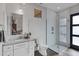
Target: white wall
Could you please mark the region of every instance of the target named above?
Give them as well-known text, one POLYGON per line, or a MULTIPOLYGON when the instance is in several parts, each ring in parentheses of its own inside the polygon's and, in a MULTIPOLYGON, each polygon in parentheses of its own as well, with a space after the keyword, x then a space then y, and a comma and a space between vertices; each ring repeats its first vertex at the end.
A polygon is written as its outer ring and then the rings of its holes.
POLYGON ((4 11, 4 7, 3 9, 4 5, 2 4, 0 4, 0 24, 3 25, 4 25, 4 19, 3 21, 4 17, 3 18, 4 11))
POLYGON ((24 14, 23 17, 23 34, 26 33, 30 32, 29 31, 29 26, 28 28, 29 24, 29 21, 28 23, 29 17, 29 5, 27 3, 26 7, 23 7, 23 11, 24 9, 23 14, 24 14))
POLYGON ((0 30, 2 30, 2 28, 5 29, 3 28, 4 24, 4 4, 0 4, 0 25, 3 25, 1 26, 0 26, 0 30))
MULTIPOLYGON (((35 4, 27 4, 26 7, 26 9, 29 11, 25 13, 28 14, 28 16, 27 14, 29 24, 27 25, 29 25, 28 29, 30 29, 28 31, 32 33, 31 38, 39 40, 38 41, 40 46, 43 46, 46 45, 46 8, 39 6, 35 4), (42 18, 38 18, 34 17, 34 8, 36 8, 42 11, 42 18)), ((44 49, 43 51, 41 47, 40 48, 40 54, 41 52, 44 56, 46 54, 42 52, 44 51, 44 49)))
POLYGON ((25 8, 24 15, 25 13, 24 18, 25 16, 23 23, 24 21, 24 27, 23 25, 24 31, 25 32, 27 33, 30 32, 32 33, 32 36, 30 37, 35 38, 39 40, 39 43, 44 44, 46 44, 46 8, 39 6, 35 4, 26 4, 26 7, 23 8, 25 8), (42 10, 42 18, 38 18, 34 17, 34 8, 36 8, 42 10))
MULTIPOLYGON (((59 19, 63 18, 63 17, 67 19, 67 36, 66 34, 67 38, 66 36, 67 42, 62 45, 65 45, 69 47, 70 45, 70 15, 75 13, 79 13, 79 4, 77 5, 76 5, 67 9, 64 10, 58 13, 59 17, 59 19)), ((61 43, 61 42, 60 41, 60 43, 61 43)))
POLYGON ((32 32, 32 37, 38 39, 40 41, 38 42, 42 44, 42 45, 46 44, 46 40, 45 42, 46 38, 46 9, 42 7, 34 5, 32 5, 31 7, 30 5, 30 9, 29 13, 30 11, 29 15, 30 13, 29 17, 30 15, 29 20, 29 32, 32 32), (34 15, 34 8, 36 8, 42 10, 42 18, 35 18, 34 15))

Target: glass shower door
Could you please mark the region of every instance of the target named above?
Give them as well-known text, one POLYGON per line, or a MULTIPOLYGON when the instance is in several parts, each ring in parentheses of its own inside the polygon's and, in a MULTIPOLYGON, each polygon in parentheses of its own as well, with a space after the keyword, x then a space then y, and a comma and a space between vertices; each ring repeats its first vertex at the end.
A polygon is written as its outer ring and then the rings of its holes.
POLYGON ((58 49, 57 40, 56 37, 57 39, 56 34, 56 28, 57 30, 56 25, 56 14, 50 10, 48 8, 47 13, 47 44, 48 48, 56 52, 58 52, 58 49))

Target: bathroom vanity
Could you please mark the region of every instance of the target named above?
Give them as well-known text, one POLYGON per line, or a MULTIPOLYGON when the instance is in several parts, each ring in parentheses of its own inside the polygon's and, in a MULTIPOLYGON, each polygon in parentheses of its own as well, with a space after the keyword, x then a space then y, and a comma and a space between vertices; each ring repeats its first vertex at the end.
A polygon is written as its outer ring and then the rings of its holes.
POLYGON ((2 56, 34 56, 34 53, 35 41, 31 39, 20 39, 18 40, 13 41, 15 42, 10 42, 2 43, 2 49, 1 47, 2 52, 2 56))
MULTIPOLYGON (((13 8, 14 5, 15 7, 15 4, 12 5, 11 3, 11 5, 7 4, 6 9, 5 13, 6 11, 6 16, 7 18, 5 28, 6 26, 5 32, 6 30, 5 38, 5 42, 4 43, 0 43, 0 55, 3 56, 34 56, 35 39, 34 41, 34 39, 30 39, 30 37, 29 35, 25 37, 28 37, 29 39, 21 38, 23 39, 20 39, 16 38, 20 35, 26 34, 24 33, 28 34, 30 32, 27 32, 26 28, 24 32, 23 27, 24 26, 26 26, 28 29, 28 26, 24 25, 23 26, 23 22, 25 18, 24 19, 24 15, 25 14, 21 13, 22 14, 15 12, 17 10, 18 12, 17 8, 18 8, 20 7, 14 8, 16 7, 13 8), (10 8, 8 8, 9 5, 10 8)), ((17 6, 19 5, 17 4, 16 4, 17 6)), ((22 36, 24 37, 26 35, 22 36)), ((23 12, 23 7, 22 10, 23 12)))

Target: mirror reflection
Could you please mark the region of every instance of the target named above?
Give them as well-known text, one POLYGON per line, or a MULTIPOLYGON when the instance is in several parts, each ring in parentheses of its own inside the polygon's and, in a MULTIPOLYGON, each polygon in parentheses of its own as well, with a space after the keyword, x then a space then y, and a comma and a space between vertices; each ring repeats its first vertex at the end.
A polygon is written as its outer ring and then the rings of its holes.
POLYGON ((23 16, 18 14, 13 13, 12 15, 11 24, 12 22, 11 26, 12 24, 11 29, 12 34, 11 32, 12 35, 22 34, 22 30, 23 32, 22 27, 22 22, 23 16))

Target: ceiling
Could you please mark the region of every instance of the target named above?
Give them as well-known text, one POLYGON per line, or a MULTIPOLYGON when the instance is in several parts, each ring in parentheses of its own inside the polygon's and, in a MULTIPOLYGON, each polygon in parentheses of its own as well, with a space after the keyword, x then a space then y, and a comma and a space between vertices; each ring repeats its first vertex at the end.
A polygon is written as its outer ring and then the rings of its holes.
POLYGON ((76 3, 41 3, 40 5, 44 7, 46 7, 52 9, 53 11, 58 12, 70 7, 71 7, 78 4, 76 3))

